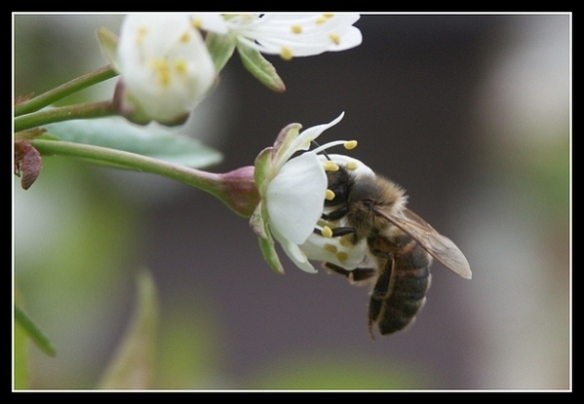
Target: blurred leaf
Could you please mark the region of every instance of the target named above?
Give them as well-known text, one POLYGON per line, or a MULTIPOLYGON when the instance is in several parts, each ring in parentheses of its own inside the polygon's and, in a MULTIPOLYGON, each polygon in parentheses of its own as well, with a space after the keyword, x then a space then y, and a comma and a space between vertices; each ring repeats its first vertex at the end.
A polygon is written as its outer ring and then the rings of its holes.
POLYGON ((132 124, 123 118, 117 117, 99 118, 101 119, 67 121, 46 125, 47 133, 61 140, 116 149, 134 153, 193 168, 202 168, 222 161, 222 155, 217 151, 204 145, 196 140, 158 126, 140 126, 132 124))
POLYGON ((14 308, 14 312, 15 320, 16 324, 20 326, 27 336, 29 336, 42 351, 48 355, 53 356, 57 353, 49 340, 40 329, 33 321, 20 307, 15 304, 14 308))
POLYGON ((278 92, 285 92, 285 85, 281 78, 277 74, 276 70, 272 64, 266 60, 260 52, 252 48, 240 44, 237 48, 245 68, 262 83, 272 90, 278 92))
MULTIPOLYGON (((26 333, 22 326, 15 322, 14 327, 14 350, 13 354, 14 362, 14 389, 25 389, 29 387, 28 350, 28 345, 26 333)), ((15 304, 20 304, 20 294, 15 287, 14 296, 15 294, 15 304)))
POLYGON ((385 366, 374 360, 368 361, 362 358, 333 357, 329 355, 320 353, 307 357, 297 357, 287 363, 280 363, 277 367, 271 366, 263 371, 256 380, 257 385, 253 388, 269 389, 348 390, 354 389, 358 390, 371 389, 379 390, 394 389, 412 389, 425 383, 424 376, 411 369, 406 369, 398 365, 392 369, 385 366))
POLYGON ((99 388, 106 389, 146 389, 151 387, 154 371, 156 337, 158 318, 158 305, 156 289, 152 276, 145 272, 139 275, 137 282, 138 289, 136 306, 136 310, 131 321, 119 346, 99 384, 99 388))

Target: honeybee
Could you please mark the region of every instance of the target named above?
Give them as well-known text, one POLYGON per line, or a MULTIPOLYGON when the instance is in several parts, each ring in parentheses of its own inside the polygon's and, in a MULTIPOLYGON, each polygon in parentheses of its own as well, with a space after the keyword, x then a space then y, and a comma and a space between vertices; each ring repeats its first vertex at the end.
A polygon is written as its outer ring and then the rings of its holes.
POLYGON ((372 340, 374 340, 373 327, 377 323, 380 335, 388 335, 403 329, 412 323, 425 302, 431 279, 429 268, 433 257, 463 278, 470 279, 472 275, 468 261, 458 247, 449 239, 438 232, 415 213, 405 207, 406 197, 403 189, 391 181, 379 175, 355 175, 342 164, 337 171, 327 171, 329 189, 334 192, 334 197, 323 204, 330 209, 321 218, 329 223, 341 225, 332 230, 332 237, 345 237, 353 246, 365 238, 374 268, 359 268, 348 270, 328 262, 322 263, 325 267, 348 278, 352 282, 374 280, 368 311, 368 327, 372 340))

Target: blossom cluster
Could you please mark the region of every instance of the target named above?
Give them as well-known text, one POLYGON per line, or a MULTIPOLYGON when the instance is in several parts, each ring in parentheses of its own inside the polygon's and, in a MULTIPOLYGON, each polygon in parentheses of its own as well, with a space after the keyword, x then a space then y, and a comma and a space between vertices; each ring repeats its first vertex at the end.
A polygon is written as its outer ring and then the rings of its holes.
POLYGON ((105 35, 103 30, 98 33, 103 51, 121 77, 115 98, 122 114, 135 122, 148 122, 154 120, 167 125, 182 123, 200 100, 213 88, 218 74, 233 53, 237 49, 246 68, 264 84, 276 91, 283 91, 285 86, 273 67, 261 54, 277 54, 287 61, 294 57, 317 55, 324 52, 345 50, 359 45, 362 40, 361 31, 352 25, 360 18, 358 14, 281 14, 275 13, 255 14, 177 13, 129 14, 122 24, 119 40, 111 40, 111 35, 105 35))

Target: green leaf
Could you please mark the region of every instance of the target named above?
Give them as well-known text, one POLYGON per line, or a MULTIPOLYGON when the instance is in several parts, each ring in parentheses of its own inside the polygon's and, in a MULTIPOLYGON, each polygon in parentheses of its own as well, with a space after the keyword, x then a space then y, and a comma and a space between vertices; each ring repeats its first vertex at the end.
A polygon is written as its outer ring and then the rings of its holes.
POLYGON ((156 336, 158 320, 158 302, 156 290, 153 278, 149 273, 145 272, 140 274, 137 280, 137 295, 136 310, 124 336, 99 383, 99 388, 106 389, 146 389, 151 387, 154 371, 156 344, 156 336))
POLYGON ((215 164, 222 160, 222 155, 217 151, 204 145, 196 140, 172 131, 160 126, 143 126, 135 125, 120 117, 109 117, 89 120, 76 120, 60 122, 45 126, 48 135, 66 141, 103 147, 130 152, 141 155, 154 158, 168 162, 193 168, 200 168, 215 164))
POLYGON ((278 75, 273 65, 265 59, 259 51, 241 44, 240 43, 237 47, 239 53, 242 61, 247 70, 262 83, 274 91, 279 92, 285 92, 285 85, 281 78, 278 75))
POLYGON ((206 38, 206 45, 215 65, 216 71, 218 73, 223 69, 227 62, 231 57, 235 49, 235 44, 231 37, 227 35, 220 35, 215 33, 209 32, 206 38))

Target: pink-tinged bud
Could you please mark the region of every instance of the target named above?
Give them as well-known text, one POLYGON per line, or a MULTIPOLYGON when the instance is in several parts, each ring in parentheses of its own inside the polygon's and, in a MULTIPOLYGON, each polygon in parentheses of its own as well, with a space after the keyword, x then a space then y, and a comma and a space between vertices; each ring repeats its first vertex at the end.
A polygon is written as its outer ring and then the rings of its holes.
POLYGON ((260 201, 259 193, 254 180, 254 166, 245 166, 220 175, 221 177, 220 181, 222 190, 221 200, 229 206, 234 211, 238 214, 247 218, 251 216, 256 208, 260 201))
POLYGON ((23 189, 27 190, 36 180, 42 168, 42 160, 39 152, 27 141, 22 140, 15 142, 14 153, 15 174, 21 177, 21 185, 23 189))

